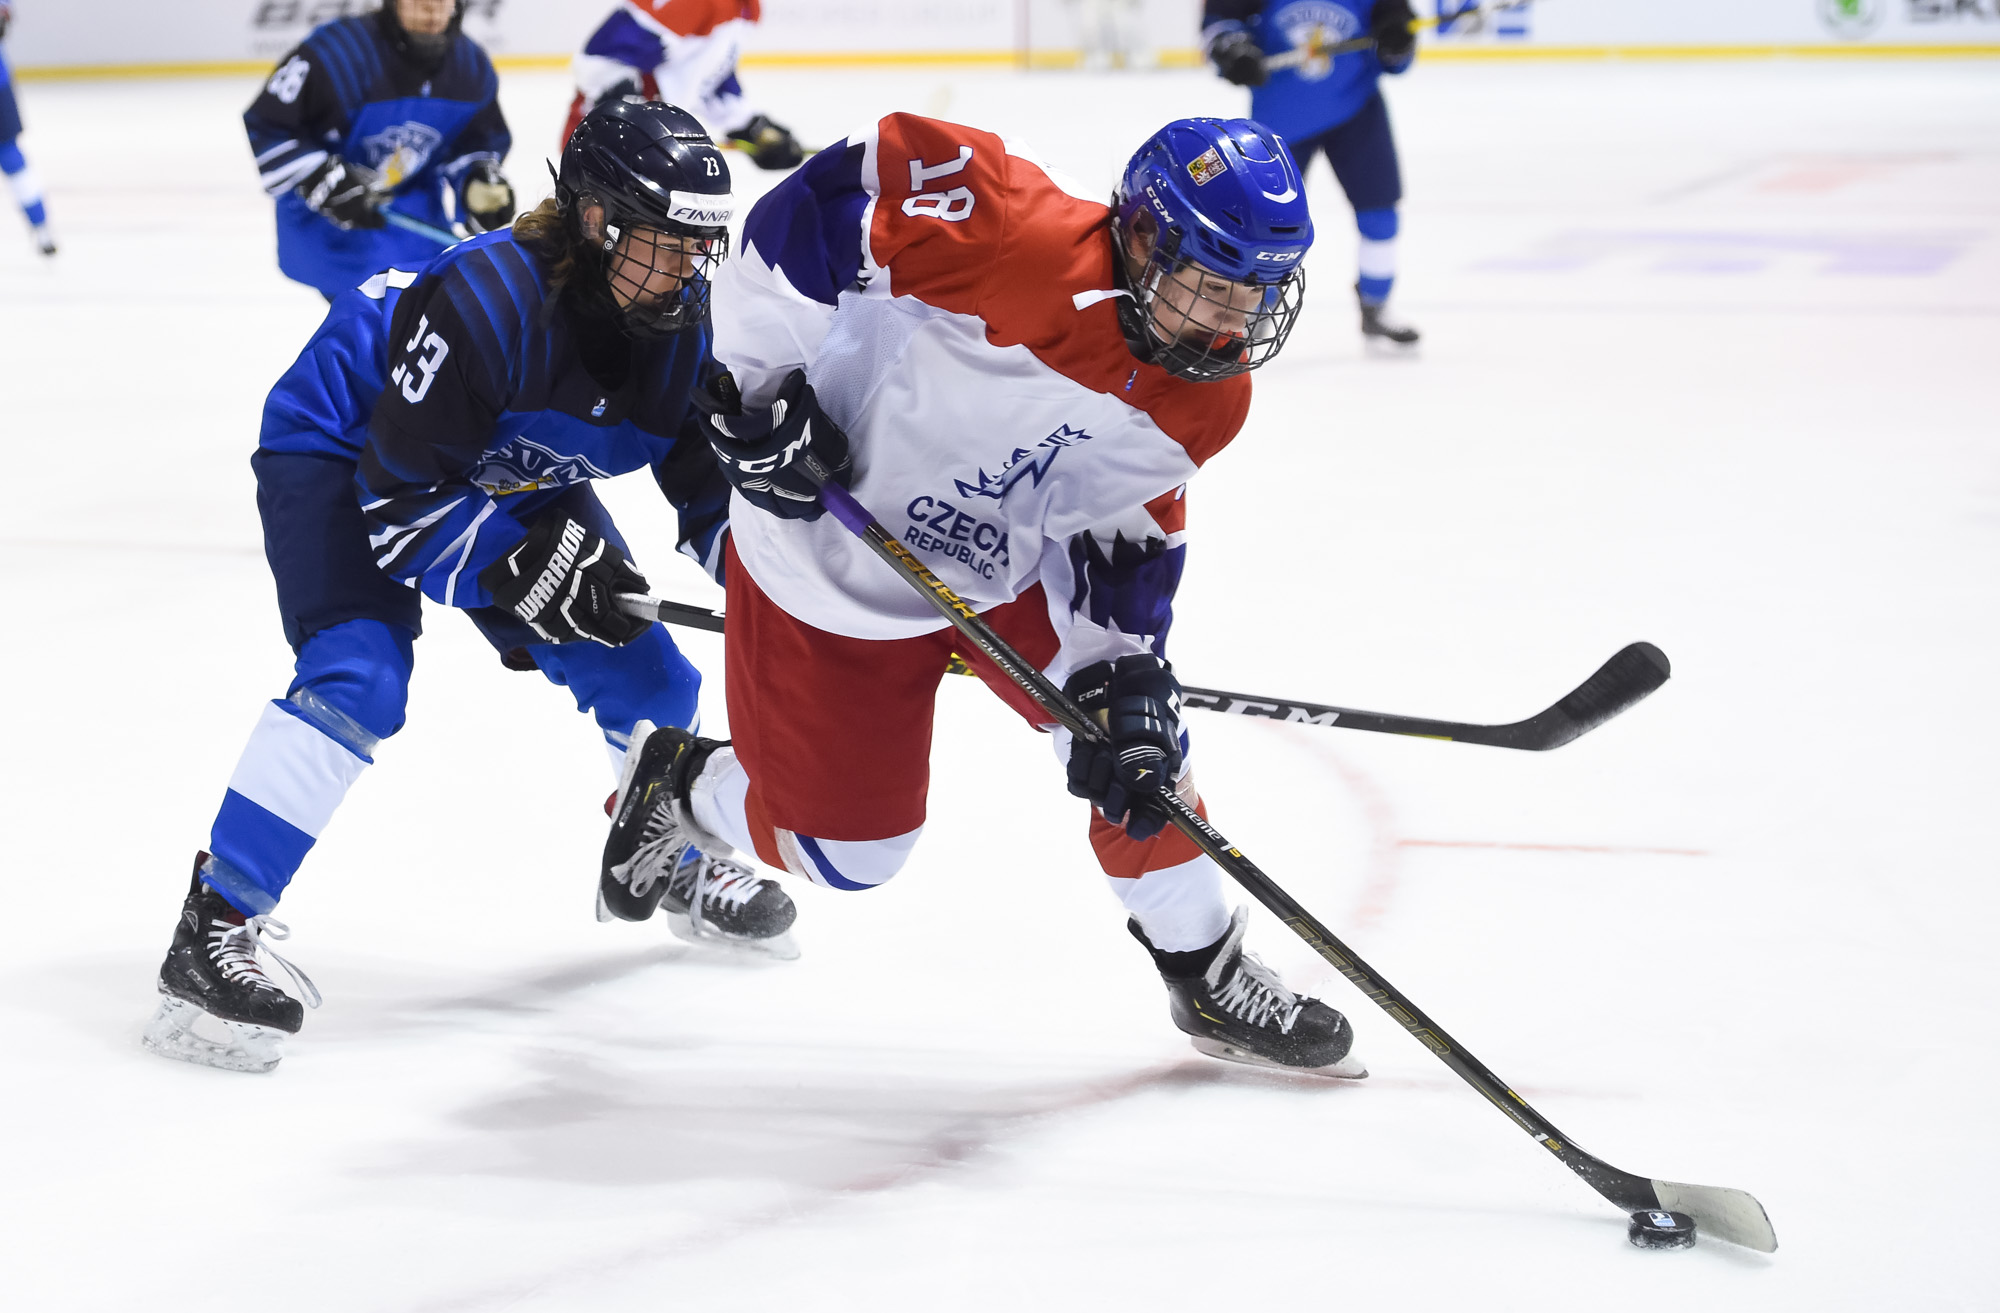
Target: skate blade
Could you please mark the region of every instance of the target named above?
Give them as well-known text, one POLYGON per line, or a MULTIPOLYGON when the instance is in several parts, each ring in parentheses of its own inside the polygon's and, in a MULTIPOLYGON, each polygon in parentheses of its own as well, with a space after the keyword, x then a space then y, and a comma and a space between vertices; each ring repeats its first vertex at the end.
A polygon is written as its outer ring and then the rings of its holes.
POLYGON ((142 1033, 142 1046, 158 1056, 223 1070, 254 1073, 269 1072, 280 1063, 285 1032, 270 1027, 221 1019, 178 997, 163 996, 159 1008, 142 1033))
POLYGON ((1369 1074, 1365 1066, 1351 1053, 1338 1062, 1318 1067, 1297 1067, 1277 1062, 1211 1037, 1190 1037, 1190 1042, 1199 1052, 1222 1060, 1294 1074, 1348 1080, 1365 1079, 1369 1074))
POLYGON ((1371 355, 1387 358, 1407 358, 1418 353, 1422 340, 1410 342, 1398 342, 1393 339, 1377 335, 1364 334, 1364 349, 1371 355))
POLYGON ((726 934, 706 923, 698 930, 687 913, 666 911, 670 931, 678 938, 695 945, 735 950, 785 961, 795 960, 801 955, 789 931, 764 939, 726 934))

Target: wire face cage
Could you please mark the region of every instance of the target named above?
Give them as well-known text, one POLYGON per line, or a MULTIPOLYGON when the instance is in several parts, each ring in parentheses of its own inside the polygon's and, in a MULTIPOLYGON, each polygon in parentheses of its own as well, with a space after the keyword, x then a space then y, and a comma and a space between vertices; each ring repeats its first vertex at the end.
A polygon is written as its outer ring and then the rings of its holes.
POLYGON ((1178 377, 1207 382, 1251 371, 1275 357, 1288 337, 1302 308, 1305 285, 1304 270, 1296 267, 1275 282, 1236 281, 1187 261, 1177 262, 1156 252, 1149 262, 1133 294, 1135 310, 1156 362, 1178 377))

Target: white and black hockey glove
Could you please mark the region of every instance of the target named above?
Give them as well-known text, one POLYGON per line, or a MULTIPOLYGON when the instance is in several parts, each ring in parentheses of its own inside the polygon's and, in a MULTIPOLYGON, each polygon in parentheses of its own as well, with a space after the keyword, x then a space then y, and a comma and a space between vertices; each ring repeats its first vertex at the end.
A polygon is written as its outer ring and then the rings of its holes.
POLYGON ((770 409, 744 409, 736 382, 726 371, 717 369, 692 394, 701 425, 728 481, 752 504, 782 518, 813 521, 824 512, 818 487, 829 480, 845 487, 852 473, 848 436, 821 411, 803 369, 793 370, 783 381, 770 409))
POLYGON ((536 521, 518 547, 480 573, 479 581, 491 591, 495 604, 519 617, 546 641, 557 644, 589 640, 616 647, 633 641, 646 632, 652 623, 623 613, 615 603, 621 593, 645 594, 648 584, 616 546, 559 510, 536 521))
POLYGON ((483 159, 476 162, 468 169, 463 186, 462 199, 468 227, 475 233, 492 232, 510 223, 515 216, 516 206, 515 192, 495 161, 483 159))
POLYGON ((1109 821, 1123 826, 1129 838, 1142 841, 1156 836, 1169 822, 1162 794, 1173 787, 1182 765, 1180 712, 1181 688, 1168 663, 1150 654, 1120 657, 1117 662, 1099 661, 1076 672, 1065 684, 1063 691, 1106 730, 1110 742, 1096 745, 1074 737, 1068 762, 1068 789, 1073 795, 1089 799, 1109 821))
POLYGON ((344 230, 382 228, 386 223, 380 213, 380 204, 387 197, 377 189, 377 179, 371 172, 336 155, 330 155, 295 188, 308 208, 344 230))

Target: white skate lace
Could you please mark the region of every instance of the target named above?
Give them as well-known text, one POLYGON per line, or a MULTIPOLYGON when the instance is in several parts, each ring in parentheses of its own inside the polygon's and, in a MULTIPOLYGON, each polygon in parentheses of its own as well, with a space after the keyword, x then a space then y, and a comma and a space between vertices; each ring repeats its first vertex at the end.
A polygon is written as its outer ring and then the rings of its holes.
POLYGON ((662 801, 643 828, 641 840, 622 868, 614 868, 613 875, 627 883, 634 897, 643 897, 657 880, 677 869, 682 856, 689 847, 689 838, 673 813, 671 802, 662 801))
POLYGON ((1248 1023, 1261 1028, 1276 1020, 1280 1032, 1288 1034, 1304 1009, 1297 996, 1284 986, 1272 970, 1253 954, 1244 953, 1236 964, 1229 980, 1213 995, 1218 1006, 1248 1023))
POLYGON ((691 923, 698 932, 705 923, 705 913, 707 904, 741 906, 753 898, 764 882, 754 871, 739 862, 696 852, 691 860, 683 861, 670 880, 668 889, 687 898, 691 923))
POLYGON ((257 961, 258 951, 266 953, 290 975, 311 1008, 320 1006, 322 998, 314 983, 302 970, 263 941, 265 936, 278 941, 289 938, 289 927, 267 915, 248 917, 242 925, 220 919, 211 920, 209 955, 224 979, 232 983, 247 983, 255 987, 276 989, 257 961))

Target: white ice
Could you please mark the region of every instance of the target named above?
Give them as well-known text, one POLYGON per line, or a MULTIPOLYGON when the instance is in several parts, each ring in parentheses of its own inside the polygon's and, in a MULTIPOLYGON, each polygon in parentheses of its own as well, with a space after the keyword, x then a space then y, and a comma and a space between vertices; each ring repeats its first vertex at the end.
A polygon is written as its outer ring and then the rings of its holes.
MULTIPOLYGON (((1172 647, 1189 682, 1438 716, 1507 720, 1543 707, 1631 639, 1660 643, 1677 674, 1653 699, 1573 746, 1543 756, 1193 714, 1203 785, 1222 830, 1583 1146, 1636 1173, 1752 1190, 1771 1211, 1781 1250, 1633 1251, 1617 1214, 1259 910, 1252 944, 1353 1017, 1372 1080, 1320 1086, 1200 1059, 1169 1026, 1161 990, 1103 887, 1048 749, 970 680, 942 692, 928 835, 894 884, 864 896, 799 888, 798 963, 718 962, 645 925, 596 924, 591 903, 608 777, 594 731, 537 677, 506 673, 466 623, 432 610, 406 732, 385 747, 279 910, 328 1000, 267 1078, 161 1062, 137 1043, 188 867, 258 706, 287 680, 248 470, 262 396, 318 322, 319 298, 281 278, 238 118, 252 80, 27 84, 25 149, 46 176, 61 258, 0 240, 0 426, 13 488, 4 536, 7 913, 0 997, 0 1297, 14 1310, 581 1310, 1350 1308, 1964 1310, 2000 1307, 2000 1247, 1993 1243, 1996 827, 2000 78, 1993 63, 1424 66, 1389 90, 1408 173, 1401 308, 1427 335, 1416 359, 1372 359, 1355 336, 1348 212, 1325 173, 1312 178, 1323 241, 1298 338, 1262 375, 1248 428, 1192 489, 1192 555, 1172 647)), ((755 91, 812 142, 896 107, 1003 129, 1102 191, 1132 143, 1173 115, 1240 111, 1239 93, 1194 72, 1126 78, 918 71, 753 73, 755 91)), ((609 491, 659 592, 712 602, 643 477, 609 491)), ((507 76, 515 179, 534 195, 569 93, 560 76, 507 76)))

